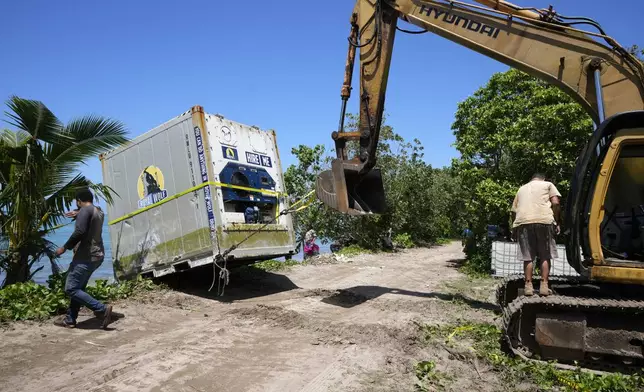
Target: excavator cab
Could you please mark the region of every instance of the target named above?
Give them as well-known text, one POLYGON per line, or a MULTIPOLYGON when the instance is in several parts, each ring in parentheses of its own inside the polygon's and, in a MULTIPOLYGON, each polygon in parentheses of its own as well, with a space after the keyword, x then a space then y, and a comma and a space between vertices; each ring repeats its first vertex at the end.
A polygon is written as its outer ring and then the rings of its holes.
POLYGON ((587 144, 578 161, 566 207, 566 225, 571 231, 566 249, 569 263, 581 274, 588 278, 623 283, 639 283, 644 281, 644 111, 632 111, 618 114, 606 119, 597 129, 587 144))
POLYGON ((350 215, 373 214, 382 214, 386 209, 385 192, 380 168, 373 168, 365 173, 361 173, 359 164, 345 161, 341 159, 333 159, 331 170, 323 171, 316 180, 316 196, 324 203, 331 208, 350 215))

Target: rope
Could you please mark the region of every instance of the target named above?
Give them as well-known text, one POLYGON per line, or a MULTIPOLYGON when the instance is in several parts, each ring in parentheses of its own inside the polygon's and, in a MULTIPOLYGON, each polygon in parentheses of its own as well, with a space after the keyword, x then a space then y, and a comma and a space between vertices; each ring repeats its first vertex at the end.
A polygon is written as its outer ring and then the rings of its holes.
POLYGON ((211 291, 215 284, 215 280, 217 280, 217 296, 223 296, 225 289, 229 282, 230 271, 227 268, 227 256, 254 235, 262 231, 268 226, 276 221, 281 216, 301 211, 309 207, 315 200, 315 198, 311 197, 315 191, 310 191, 303 197, 288 208, 280 212, 272 219, 254 231, 239 242, 231 246, 222 253, 217 240, 218 253, 213 260, 213 279, 210 287, 208 291, 211 291), (217 278, 216 268, 221 269, 217 278), (223 261, 223 267, 218 264, 218 261, 223 261), (302 205, 296 208, 300 203, 302 205), (222 281, 224 282, 222 288, 222 281))

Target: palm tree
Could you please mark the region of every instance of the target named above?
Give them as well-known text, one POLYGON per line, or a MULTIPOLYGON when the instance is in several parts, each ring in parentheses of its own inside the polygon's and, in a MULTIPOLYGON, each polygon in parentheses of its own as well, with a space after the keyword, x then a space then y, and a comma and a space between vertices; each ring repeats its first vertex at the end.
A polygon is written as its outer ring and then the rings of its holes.
POLYGON ((64 125, 42 102, 12 96, 7 102, 9 123, 17 130, 0 130, 0 269, 7 274, 2 286, 30 280, 42 266, 32 272, 32 267, 46 257, 52 262, 52 271, 56 269, 55 245, 45 238, 62 224, 65 212, 74 202, 75 192, 82 187, 88 187, 111 205, 113 190, 99 183, 95 184, 79 173, 79 166, 91 158, 127 142, 126 131, 122 123, 93 115, 77 118, 64 125))

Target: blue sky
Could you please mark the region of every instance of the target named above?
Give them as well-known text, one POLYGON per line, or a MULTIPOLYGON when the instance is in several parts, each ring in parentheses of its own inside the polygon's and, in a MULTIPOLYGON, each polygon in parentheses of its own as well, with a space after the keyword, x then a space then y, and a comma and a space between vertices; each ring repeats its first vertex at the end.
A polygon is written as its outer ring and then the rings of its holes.
MULTIPOLYGON (((61 1, 5 1, 0 7, 0 45, 4 55, 0 65, 0 97, 4 100, 11 94, 42 101, 63 120, 90 113, 112 117, 125 123, 132 136, 138 135, 198 104, 211 113, 220 113, 232 120, 276 130, 284 167, 294 162, 289 149, 300 144, 331 144, 330 134, 337 126, 340 104, 339 96, 347 47, 348 21, 354 2, 350 0, 313 1, 277 0, 163 2, 114 0, 101 2, 61 1)), ((455 139, 450 128, 457 104, 486 82, 493 73, 506 70, 506 66, 436 36, 429 35, 413 36, 397 33, 387 96, 388 123, 406 139, 419 138, 426 147, 426 160, 434 166, 448 165, 457 153, 451 146, 455 139)), ((563 14, 591 17, 599 21, 607 32, 625 46, 644 43, 644 31, 641 27, 644 4, 642 0, 603 1, 597 0, 523 0, 515 2, 524 6, 546 7, 551 3, 563 14)), ((96 182, 101 180, 100 165, 93 159, 83 171, 96 182)), ((356 112, 356 87, 349 110, 356 112)))

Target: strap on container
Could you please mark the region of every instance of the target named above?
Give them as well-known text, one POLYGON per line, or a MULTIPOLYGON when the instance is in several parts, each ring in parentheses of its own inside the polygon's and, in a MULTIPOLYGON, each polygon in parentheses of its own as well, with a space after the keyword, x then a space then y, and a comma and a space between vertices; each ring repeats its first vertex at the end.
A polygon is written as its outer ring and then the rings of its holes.
POLYGON ((210 185, 222 188, 224 187, 269 195, 274 197, 287 196, 287 194, 275 191, 263 189, 240 186, 218 182, 208 181, 166 198, 158 202, 139 209, 108 222, 109 226, 133 217, 147 211, 179 198, 185 195, 196 191, 210 185))

